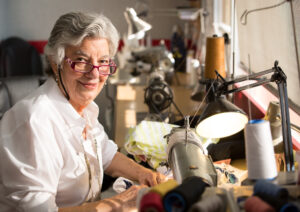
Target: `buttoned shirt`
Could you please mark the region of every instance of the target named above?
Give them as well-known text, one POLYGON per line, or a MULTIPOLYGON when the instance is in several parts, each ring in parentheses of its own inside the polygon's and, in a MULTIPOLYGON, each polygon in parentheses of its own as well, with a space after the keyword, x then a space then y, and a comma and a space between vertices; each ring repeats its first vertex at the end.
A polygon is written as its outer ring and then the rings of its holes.
POLYGON ((103 172, 110 164, 117 150, 117 145, 109 139, 102 126, 97 119, 99 111, 98 106, 93 102, 86 107, 81 117, 62 93, 53 79, 49 78, 43 85, 29 96, 15 104, 3 117, 0 123, 0 211, 28 211, 32 212, 57 211, 59 207, 81 205, 84 201, 94 199, 100 192, 103 179, 103 172), (86 127, 86 137, 81 136, 86 127), (91 178, 89 181, 89 168, 91 173, 91 178))

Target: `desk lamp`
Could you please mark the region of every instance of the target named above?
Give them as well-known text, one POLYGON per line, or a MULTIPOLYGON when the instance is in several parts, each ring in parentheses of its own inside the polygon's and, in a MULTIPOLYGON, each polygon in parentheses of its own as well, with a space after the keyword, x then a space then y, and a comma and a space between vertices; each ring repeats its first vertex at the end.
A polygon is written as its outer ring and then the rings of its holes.
MULTIPOLYGON (((179 18, 182 20, 192 21, 196 20, 199 16, 200 14, 201 16, 203 12, 204 14, 204 10, 203 8, 197 9, 199 8, 188 8, 190 7, 186 8, 184 7, 180 8, 181 7, 177 8, 177 13, 179 18)), ((201 27, 203 27, 202 25, 201 27)))
POLYGON ((132 8, 126 8, 126 10, 124 13, 124 15, 128 24, 128 38, 129 40, 134 39, 141 39, 145 36, 145 32, 151 29, 152 27, 152 26, 138 17, 134 9, 132 8))
POLYGON ((196 128, 196 132, 201 136, 207 138, 221 138, 229 136, 234 134, 242 130, 248 121, 248 117, 245 112, 235 105, 225 99, 224 95, 218 95, 216 89, 218 88, 219 82, 216 81, 214 82, 207 83, 208 88, 207 101, 208 102, 201 115, 199 119, 200 121, 196 128))
MULTIPOLYGON (((231 81, 227 81, 216 71, 218 77, 222 82, 215 87, 215 96, 218 97, 228 94, 244 90, 262 85, 272 82, 276 82, 278 89, 280 102, 281 118, 283 141, 284 145, 285 167, 288 172, 294 171, 293 146, 292 147, 291 130, 290 117, 289 113, 288 100, 286 84, 286 76, 282 70, 278 65, 278 61, 274 61, 274 67, 270 69, 249 75, 249 76, 238 78, 231 81), (228 86, 240 82, 249 80, 250 79, 257 79, 257 82, 236 88, 228 89, 228 86), (267 78, 259 79, 258 77, 273 73, 269 79, 267 78)), ((200 117, 200 123, 196 127, 196 132, 201 136, 205 137, 209 136, 205 133, 206 130, 210 132, 217 133, 215 129, 217 124, 220 119, 217 119, 218 115, 212 115, 206 110, 211 110, 209 103, 203 113, 206 114, 210 115, 208 118, 200 117)), ((240 128, 244 128, 244 127, 247 122, 247 118, 241 118, 241 124, 236 124, 232 125, 230 124, 233 119, 228 113, 227 119, 224 115, 226 124, 221 127, 225 128, 229 131, 227 128, 231 127, 237 127, 237 129, 233 129, 230 131, 231 133, 238 132, 240 128)), ((226 102, 225 98, 222 102, 226 102)), ((221 136, 221 134, 217 136, 221 136)))

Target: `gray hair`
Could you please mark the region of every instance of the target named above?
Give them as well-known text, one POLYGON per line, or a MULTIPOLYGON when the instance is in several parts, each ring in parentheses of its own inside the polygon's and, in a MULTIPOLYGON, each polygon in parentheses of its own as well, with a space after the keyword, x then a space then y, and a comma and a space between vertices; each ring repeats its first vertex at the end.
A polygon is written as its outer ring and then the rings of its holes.
POLYGON ((71 12, 61 16, 56 22, 52 30, 46 46, 45 47, 44 52, 47 57, 51 56, 52 60, 58 65, 62 62, 65 56, 65 48, 67 45, 71 45, 75 46, 80 44, 86 37, 98 37, 107 39, 109 44, 109 56, 112 57, 115 55, 118 47, 119 38, 119 34, 118 32, 110 20, 102 14, 92 13, 75 12, 71 12))

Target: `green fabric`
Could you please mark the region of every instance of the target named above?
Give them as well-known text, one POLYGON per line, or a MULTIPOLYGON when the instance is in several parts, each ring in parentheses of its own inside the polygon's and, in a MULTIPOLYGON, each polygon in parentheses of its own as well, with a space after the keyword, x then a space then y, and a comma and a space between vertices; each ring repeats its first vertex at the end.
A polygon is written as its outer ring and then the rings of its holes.
MULTIPOLYGON (((143 120, 141 123, 134 127, 130 128, 127 136, 126 141, 124 146, 127 152, 134 156, 134 157, 137 162, 141 162, 141 159, 137 156, 141 155, 145 156, 148 164, 155 169, 163 162, 163 163, 167 161, 167 140, 164 136, 169 134, 173 127, 178 127, 180 126, 162 122, 148 121, 143 120)), ((211 143, 217 143, 220 139, 208 139, 199 137, 205 149, 211 143)))
POLYGON ((138 162, 141 160, 136 156, 140 155, 144 155, 146 158, 148 163, 151 167, 155 169, 159 166, 161 162, 167 162, 167 156, 166 152, 167 146, 167 140, 163 137, 171 132, 171 128, 179 126, 161 122, 147 121, 143 121, 135 127, 129 129, 129 132, 124 146, 127 152, 133 155, 138 162))

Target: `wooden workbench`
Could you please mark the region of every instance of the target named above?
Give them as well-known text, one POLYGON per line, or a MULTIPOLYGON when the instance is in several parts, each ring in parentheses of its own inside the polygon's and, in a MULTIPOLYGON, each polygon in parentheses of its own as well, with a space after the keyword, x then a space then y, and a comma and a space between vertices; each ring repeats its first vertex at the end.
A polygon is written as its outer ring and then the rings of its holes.
MULTIPOLYGON (((148 107, 144 102, 144 91, 147 85, 136 85, 125 84, 121 85, 117 85, 117 94, 115 108, 116 113, 115 128, 115 137, 114 139, 118 146, 118 147, 122 147, 124 143, 127 134, 130 127, 134 127, 138 122, 139 117, 136 116, 141 113, 146 113, 149 111, 148 107)), ((186 80, 187 82, 189 76, 188 74, 178 73, 176 79, 181 81, 176 81, 170 86, 172 90, 174 95, 173 100, 183 114, 193 116, 197 110, 197 109, 201 102, 194 101, 190 98, 193 91, 192 87, 187 85, 186 80)), ((178 115, 178 113, 173 105, 171 105, 171 111, 176 115, 176 119, 182 119, 182 117, 178 115)))

